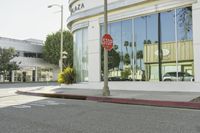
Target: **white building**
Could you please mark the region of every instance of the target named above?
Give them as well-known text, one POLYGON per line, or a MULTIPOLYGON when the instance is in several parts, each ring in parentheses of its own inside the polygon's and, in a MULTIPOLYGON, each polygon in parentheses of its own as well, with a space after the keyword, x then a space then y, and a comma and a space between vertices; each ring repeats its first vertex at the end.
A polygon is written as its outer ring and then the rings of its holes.
POLYGON ((17 62, 15 63, 19 64, 20 70, 16 70, 12 71, 12 75, 11 73, 4 77, 1 74, 0 82, 10 82, 8 81, 15 82, 33 82, 52 81, 56 81, 59 69, 58 66, 50 64, 46 62, 42 59, 42 52, 43 42, 39 40, 31 39, 24 40, 20 40, 8 38, 0 37, 0 47, 3 48, 7 49, 8 48, 14 48, 18 56, 13 59, 12 61, 17 62))
MULTIPOLYGON (((200 82, 200 27, 199 23, 200 19, 200 0, 108 0, 108 19, 109 23, 108 27, 108 31, 111 35, 114 41, 114 47, 113 51, 109 52, 109 80, 129 80, 133 82, 140 80, 150 82, 155 81, 159 81, 160 77, 165 81, 169 76, 168 80, 174 80, 172 76, 181 81, 186 81, 188 77, 194 76, 195 82, 200 82), (161 55, 160 62, 158 56, 160 52, 161 55), (179 76, 175 75, 179 72, 182 72, 179 76)), ((74 66, 76 70, 78 82, 98 82, 102 80, 103 65, 102 62, 103 57, 101 43, 101 38, 104 33, 103 23, 104 19, 103 15, 104 11, 104 0, 69 0, 69 8, 71 12, 71 16, 68 19, 68 28, 73 32, 74 40, 74 66)))

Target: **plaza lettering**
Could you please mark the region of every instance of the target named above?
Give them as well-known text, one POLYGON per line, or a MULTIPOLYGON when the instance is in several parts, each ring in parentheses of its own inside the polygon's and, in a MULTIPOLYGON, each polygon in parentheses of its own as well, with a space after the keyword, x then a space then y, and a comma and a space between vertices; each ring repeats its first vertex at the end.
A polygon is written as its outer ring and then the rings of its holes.
POLYGON ((85 6, 83 3, 82 3, 79 4, 71 8, 71 13, 75 13, 75 12, 80 10, 86 7, 85 6))

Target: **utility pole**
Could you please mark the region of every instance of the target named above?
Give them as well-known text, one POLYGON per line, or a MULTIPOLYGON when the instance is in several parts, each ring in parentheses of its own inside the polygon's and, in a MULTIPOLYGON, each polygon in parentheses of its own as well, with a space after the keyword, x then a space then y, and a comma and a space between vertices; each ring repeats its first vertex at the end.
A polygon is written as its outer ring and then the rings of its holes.
MULTIPOLYGON (((110 96, 110 93, 108 85, 108 52, 104 47, 104 83, 103 92, 103 96, 110 96)), ((104 31, 105 33, 103 34, 107 34, 108 32, 108 22, 107 7, 107 0, 104 0, 104 31)))
POLYGON ((63 5, 61 5, 61 42, 60 46, 61 44, 60 55, 61 65, 60 68, 62 73, 63 69, 63 5))

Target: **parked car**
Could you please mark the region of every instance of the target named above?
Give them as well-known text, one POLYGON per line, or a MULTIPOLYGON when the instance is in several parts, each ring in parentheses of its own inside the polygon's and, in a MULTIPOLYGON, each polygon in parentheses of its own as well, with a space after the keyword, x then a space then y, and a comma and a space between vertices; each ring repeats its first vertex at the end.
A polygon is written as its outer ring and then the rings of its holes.
POLYGON ((108 77, 108 81, 121 81, 121 78, 119 77, 108 77))
MULTIPOLYGON (((194 81, 194 76, 186 72, 178 72, 178 81, 194 81)), ((163 80, 164 81, 177 81, 177 72, 169 72, 165 74, 164 73, 163 80)))
POLYGON ((108 77, 108 80, 111 81, 134 81, 130 78, 127 78, 115 77, 108 77))

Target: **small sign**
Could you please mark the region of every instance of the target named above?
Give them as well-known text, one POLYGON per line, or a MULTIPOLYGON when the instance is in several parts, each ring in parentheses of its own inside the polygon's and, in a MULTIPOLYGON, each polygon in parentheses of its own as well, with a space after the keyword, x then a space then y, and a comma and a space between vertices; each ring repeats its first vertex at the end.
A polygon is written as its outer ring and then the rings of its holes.
POLYGON ((111 51, 113 47, 113 40, 110 34, 105 34, 102 39, 102 45, 106 50, 111 51))
MULTIPOLYGON (((162 49, 162 52, 163 56, 168 56, 170 53, 171 52, 167 49, 162 49)), ((155 51, 155 55, 159 56, 157 55, 159 55, 158 51, 159 50, 155 51)))

